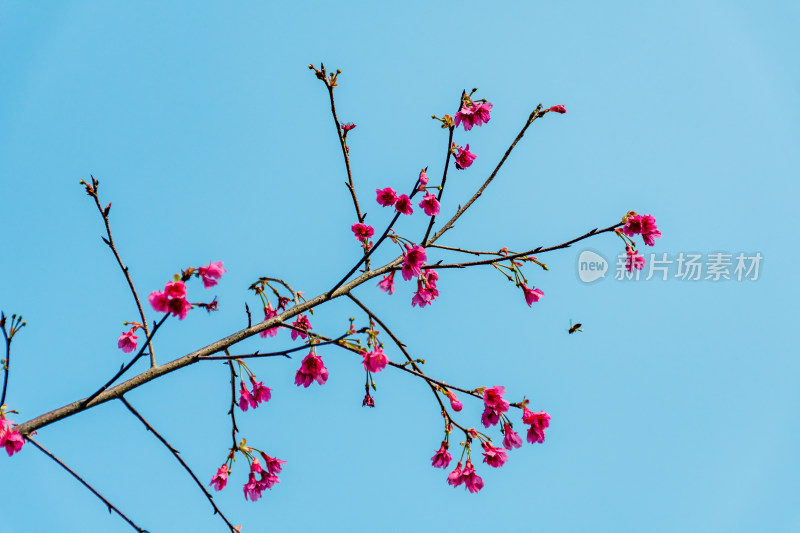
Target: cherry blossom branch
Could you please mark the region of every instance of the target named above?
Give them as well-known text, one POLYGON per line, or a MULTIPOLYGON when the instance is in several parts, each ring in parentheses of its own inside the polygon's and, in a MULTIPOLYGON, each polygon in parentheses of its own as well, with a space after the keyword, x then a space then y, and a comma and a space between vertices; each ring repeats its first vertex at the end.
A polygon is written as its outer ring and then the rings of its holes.
MULTIPOLYGON (((607 232, 611 232, 624 224, 621 222, 600 230, 595 228, 584 234, 571 240, 561 244, 549 247, 540 247, 524 252, 514 254, 504 255, 499 259, 504 260, 511 260, 535 254, 539 254, 569 247, 575 243, 593 236, 607 232)), ((498 262, 495 258, 470 262, 449 264, 440 264, 426 265, 425 268, 430 269, 464 268, 473 266, 488 265, 498 262)))
POLYGON ((283 280, 278 278, 266 277, 260 277, 258 281, 250 286, 251 291, 255 287, 258 282, 265 281, 269 281, 281 284, 292 294, 295 304, 295 305, 299 305, 301 302, 301 292, 294 290, 287 282, 283 280))
POLYGON ((213 497, 191 469, 185 462, 179 454, 180 452, 173 447, 167 440, 155 430, 152 426, 123 396, 119 398, 133 415, 140 420, 145 427, 150 432, 161 442, 162 442, 189 474, 205 495, 214 509, 214 514, 218 514, 228 526, 233 533, 238 532, 235 528, 213 501, 213 497))
POLYGON ((493 255, 504 259, 504 255, 502 251, 477 251, 435 244, 429 244, 428 247, 430 248, 434 248, 474 255, 493 255))
POLYGON ((140 533, 149 533, 141 528, 104 497, 94 488, 73 470, 57 457, 28 435, 24 437, 46 455, 58 464, 68 472, 87 488, 107 506, 109 513, 114 512, 140 533))
MULTIPOLYGON (((443 195, 447 174, 452 153, 451 149, 453 141, 453 137, 455 129, 455 124, 451 123, 449 127, 449 132, 447 148, 447 152, 442 179, 439 189, 437 200, 440 204, 443 195)), ((434 214, 430 219, 426 232, 422 241, 423 243, 427 241, 435 222, 436 217, 434 214)), ((463 106, 463 98, 466 93, 462 90, 462 94, 459 100, 459 109, 463 106)))
MULTIPOLYGON (((222 360, 227 361, 239 359, 274 357, 282 356, 291 359, 289 354, 294 352, 301 351, 308 349, 307 345, 304 344, 299 346, 281 351, 262 353, 256 352, 251 354, 216 356, 207 356, 200 358, 203 360, 222 360)), ((331 344, 335 344, 349 336, 349 334, 345 334, 335 339, 315 344, 316 347, 331 344)), ((304 329, 294 327, 288 323, 283 326, 300 332, 306 333, 304 329)), ((316 336, 314 333, 307 333, 309 335, 316 336)))
POLYGON ((447 231, 452 228, 457 219, 482 195, 484 191, 493 180, 517 144, 523 137, 528 127, 538 118, 545 114, 542 110, 542 104, 539 104, 530 115, 519 133, 507 150, 494 170, 484 183, 470 199, 467 203, 460 207, 450 220, 429 240, 426 240, 422 247, 426 247, 437 240, 447 231))
POLYGON ((93 400, 110 386, 139 360, 145 352, 145 349, 150 345, 150 341, 160 327, 170 315, 168 313, 163 316, 161 320, 157 322, 151 334, 149 334, 145 342, 137 354, 127 365, 123 365, 119 371, 104 385, 97 391, 84 401, 87 404, 93 400))
MULTIPOLYGON (((349 149, 346 143, 346 135, 338 118, 335 105, 334 94, 334 88, 336 86, 336 77, 342 71, 338 70, 329 79, 326 75, 324 64, 320 63, 320 70, 316 69, 313 65, 309 65, 309 69, 314 70, 317 76, 325 85, 328 91, 330 101, 332 117, 334 121, 337 134, 345 163, 348 180, 345 184, 350 192, 359 223, 363 223, 365 218, 361 212, 354 184, 349 156, 349 149)), ((368 250, 365 248, 364 252, 366 264, 366 270, 370 269, 369 259, 367 255, 368 250)))
POLYGON ((2 362, 2 366, 4 371, 4 376, 2 392, 2 397, 0 397, 0 406, 4 406, 6 397, 10 368, 10 348, 13 338, 19 330, 26 326, 21 315, 11 314, 10 327, 6 331, 6 325, 8 321, 8 317, 4 313, 0 311, 0 330, 2 330, 5 342, 5 350, 6 354, 5 358, 2 362))
MULTIPOLYGON (((98 193, 99 181, 91 175, 92 185, 87 184, 83 179, 79 182, 85 186, 87 194, 93 198, 100 214, 103 219, 108 238, 101 237, 103 241, 107 244, 113 253, 125 277, 136 304, 145 334, 149 337, 149 328, 141 302, 129 273, 129 269, 123 262, 115 246, 110 227, 109 218, 111 203, 105 208, 101 206, 98 193)), ((157 366, 152 345, 148 339, 148 345, 150 356, 151 367, 157 366)))

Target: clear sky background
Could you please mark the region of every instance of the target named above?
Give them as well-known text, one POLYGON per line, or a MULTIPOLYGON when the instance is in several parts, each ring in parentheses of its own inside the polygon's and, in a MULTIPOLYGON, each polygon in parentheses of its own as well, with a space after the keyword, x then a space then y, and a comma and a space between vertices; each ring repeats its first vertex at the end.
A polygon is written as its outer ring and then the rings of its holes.
MULTIPOLYGON (((800 120, 797 28, 800 10, 794 2, 672 2, 659 4, 578 2, 304 3, 94 2, 0 3, 0 309, 23 314, 29 325, 14 342, 8 402, 20 422, 90 394, 128 358, 115 346, 124 321, 137 318, 123 278, 101 239, 102 222, 77 181, 98 177, 118 245, 142 294, 158 289, 179 269, 221 259, 229 272, 212 292, 190 283, 190 300, 219 296, 220 313, 168 321, 155 346, 160 362, 174 359, 245 326, 244 301, 258 308, 247 288, 260 275, 281 276, 310 296, 328 289, 352 266, 360 251, 349 230, 354 218, 324 87, 306 68, 312 62, 343 70, 336 95, 340 119, 358 124, 349 137, 355 180, 370 223, 382 229, 391 215, 373 202, 376 187, 410 188, 420 168, 427 165, 434 184, 441 174, 447 136, 429 116, 455 112, 460 90, 475 87, 495 105, 490 124, 455 137, 479 156, 471 169, 450 173, 443 210, 446 217, 482 183, 535 105, 565 104, 569 113, 537 120, 488 191, 440 244, 516 250, 556 244, 616 221, 628 210, 654 214, 663 233, 654 253, 762 253, 758 281, 601 281, 584 285, 576 275, 577 254, 588 247, 613 261, 623 244, 608 233, 577 247, 541 256, 551 271, 527 271, 546 296, 530 310, 517 290, 490 268, 441 272, 439 300, 426 309, 412 308, 410 282, 389 298, 369 283, 356 292, 390 323, 431 375, 467 388, 504 384, 512 401, 526 396, 553 416, 546 443, 513 451, 503 469, 476 464, 486 484, 478 496, 450 486, 429 461, 442 439, 439 409, 424 384, 391 368, 377 375, 376 409, 362 408, 363 370, 353 354, 322 349, 331 376, 327 384, 300 390, 292 382, 301 358, 257 361, 251 366, 273 391, 273 401, 238 417, 247 441, 287 461, 280 484, 256 503, 244 502, 242 461, 215 501, 245 531, 444 531, 466 529, 621 532, 800 531, 797 310, 795 215, 800 120), (570 319, 584 323, 583 334, 567 335, 570 319)), ((173 457, 116 401, 42 429, 37 437, 149 531, 224 532, 224 525, 173 457)), ((171 374, 126 396, 175 446, 206 483, 225 458, 230 437, 228 368, 211 361, 171 374)), ((18 456, 0 459, 2 532, 123 532, 131 529, 52 462, 28 444, 18 456)), ((362 314, 342 300, 318 309, 314 330, 334 336, 362 314)), ((236 352, 292 346, 284 332, 275 339, 249 339, 236 352)), ((426 218, 419 213, 396 228, 402 235, 419 235, 426 218)), ((458 421, 479 426, 480 402, 469 400, 458 421)))

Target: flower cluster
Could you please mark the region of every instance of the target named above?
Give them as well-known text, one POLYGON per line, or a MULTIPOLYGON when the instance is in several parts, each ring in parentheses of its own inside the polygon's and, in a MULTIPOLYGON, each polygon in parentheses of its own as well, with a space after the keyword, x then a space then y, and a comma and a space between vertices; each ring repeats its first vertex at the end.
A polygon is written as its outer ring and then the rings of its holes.
POLYGON ((270 457, 262 452, 262 458, 266 461, 263 468, 257 458, 254 458, 251 464, 251 470, 248 476, 248 481, 243 488, 245 500, 256 501, 261 497, 263 490, 270 489, 279 481, 277 474, 281 472, 282 466, 286 462, 279 459, 270 457), (255 476, 259 476, 258 480, 255 476))
POLYGON ((506 391, 503 386, 495 386, 485 390, 483 396, 485 408, 481 418, 484 427, 489 427, 495 425, 499 422, 501 414, 508 411, 510 404, 502 396, 506 391))
POLYGON ((8 455, 11 456, 21 450, 24 444, 24 439, 19 432, 11 428, 12 422, 5 417, 4 413, 0 409, 0 447, 4 447, 8 455))
POLYGON ((239 406, 242 411, 247 411, 249 407, 256 408, 260 403, 269 401, 271 398, 271 388, 264 386, 263 382, 257 382, 254 375, 250 375, 250 379, 252 387, 252 393, 246 388, 243 380, 240 384, 240 397, 238 403, 239 406))
POLYGON ((402 278, 407 281, 413 278, 421 275, 421 269, 427 258, 425 249, 418 245, 411 246, 406 244, 406 249, 403 253, 403 264, 401 270, 402 278))
POLYGON ((417 306, 424 307, 432 302, 440 294, 436 286, 439 277, 437 272, 434 270, 425 269, 419 276, 417 283, 418 283, 418 289, 412 299, 412 306, 417 306))
POLYGON ((292 324, 296 329, 291 330, 291 336, 292 340, 296 340, 298 336, 305 340, 308 337, 307 332, 313 329, 309 320, 306 315, 299 314, 296 320, 292 324))
MULTIPOLYGON (((267 304, 264 308, 264 312, 265 316, 264 321, 266 321, 278 315, 278 311, 273 308, 268 301, 267 304)), ((263 331, 259 334, 262 338, 273 337, 277 335, 280 327, 273 327, 263 331)))
POLYGON ((637 234, 641 234, 644 243, 653 247, 655 243, 654 239, 663 237, 656 224, 655 218, 651 214, 639 215, 632 211, 627 214, 624 220, 625 224, 621 231, 630 238, 637 234))
POLYGON ((644 257, 636 250, 629 245, 626 245, 626 268, 630 273, 635 268, 641 270, 644 268, 646 261, 644 257))
POLYGON ((456 468, 448 475, 448 483, 454 487, 464 484, 466 489, 467 490, 472 493, 477 493, 483 488, 484 484, 482 477, 478 476, 470 459, 467 459, 466 464, 462 471, 462 462, 458 463, 456 468))
POLYGON ((522 420, 524 424, 530 425, 527 435, 527 441, 530 443, 543 443, 545 439, 545 429, 549 428, 550 415, 543 411, 535 413, 524 407, 522 420))
POLYGON ((300 369, 296 372, 295 383, 298 386, 308 387, 315 381, 321 385, 325 384, 328 378, 329 373, 320 356, 316 355, 313 350, 303 359, 300 369))
POLYGON ((461 108, 455 115, 454 122, 456 127, 462 125, 465 131, 471 130, 473 126, 480 126, 490 121, 490 112, 493 106, 490 102, 483 101, 473 102, 466 94, 461 108))
POLYGON ((174 316, 178 316, 180 320, 184 319, 192 306, 186 299, 186 288, 183 281, 166 282, 164 291, 155 291, 150 294, 148 300, 155 311, 159 312, 170 313, 174 316))

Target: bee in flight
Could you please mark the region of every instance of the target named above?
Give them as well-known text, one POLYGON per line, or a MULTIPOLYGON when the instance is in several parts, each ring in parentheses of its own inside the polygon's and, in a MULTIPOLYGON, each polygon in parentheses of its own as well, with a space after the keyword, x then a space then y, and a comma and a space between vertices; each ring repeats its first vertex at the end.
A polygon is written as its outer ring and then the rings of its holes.
POLYGON ((567 333, 572 334, 576 332, 576 331, 583 332, 583 330, 579 328, 583 327, 582 326, 582 323, 576 323, 573 325, 571 319, 570 322, 570 326, 567 333))

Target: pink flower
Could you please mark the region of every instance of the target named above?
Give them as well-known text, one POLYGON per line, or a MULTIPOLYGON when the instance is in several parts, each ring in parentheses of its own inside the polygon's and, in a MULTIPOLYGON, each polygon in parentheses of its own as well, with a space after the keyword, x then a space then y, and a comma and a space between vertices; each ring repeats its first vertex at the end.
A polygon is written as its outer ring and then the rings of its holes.
POLYGON ((345 123, 340 125, 344 133, 346 133, 350 131, 356 127, 356 125, 352 123, 345 123))
POLYGON ((498 423, 501 413, 508 411, 510 404, 501 397, 505 392, 505 388, 501 386, 495 386, 484 391, 484 399, 485 409, 482 415, 482 422, 487 428, 498 423))
POLYGON ((543 443, 545 439, 545 431, 549 426, 551 416, 543 411, 535 413, 524 407, 522 422, 530 425, 527 435, 527 441, 530 443, 543 443))
POLYGON ((9 457, 20 451, 24 444, 24 439, 18 431, 9 429, 0 436, 0 443, 5 449, 9 457))
POLYGON ((163 292, 159 291, 154 291, 149 295, 148 300, 151 305, 156 312, 168 312, 168 298, 163 292))
MULTIPOLYGON (((272 327, 259 333, 262 338, 273 337, 277 335, 280 327, 272 327)), ((264 309, 265 316, 264 321, 274 317, 278 314, 276 310, 272 308, 271 304, 268 302, 266 307, 264 309)))
POLYGON ((394 294, 395 290, 394 278, 396 271, 392 271, 389 275, 384 276, 383 279, 376 285, 384 292, 386 292, 390 295, 394 294))
POLYGON ((168 305, 169 310, 173 316, 177 316, 181 321, 185 318, 189 310, 191 310, 192 305, 184 298, 177 298, 169 300, 168 305))
POLYGON ((429 181, 429 179, 426 173, 427 167, 426 168, 421 170, 419 177, 419 185, 418 190, 421 191, 426 187, 429 181))
POLYGON ((495 468, 502 467, 508 458, 506 450, 493 446, 487 442, 483 442, 482 446, 484 450, 484 463, 495 468))
POLYGON ((362 241, 371 237, 374 235, 374 228, 368 225, 361 223, 356 223, 351 226, 351 230, 352 230, 357 240, 362 241))
POLYGON ((210 485, 213 485, 216 491, 220 491, 225 487, 227 483, 228 473, 228 467, 227 463, 221 466, 216 474, 212 477, 210 485))
POLYGON ((625 265, 627 270, 632 273, 633 267, 641 271, 644 267, 646 262, 644 257, 639 254, 638 251, 634 250, 630 245, 626 245, 626 250, 627 256, 625 265))
POLYGON ((362 353, 363 358, 363 366, 366 371, 377 373, 384 369, 388 363, 388 358, 380 347, 376 347, 373 351, 367 353, 367 352, 362 353))
POLYGON ((626 216, 625 223, 621 230, 627 236, 632 237, 636 234, 641 234, 644 242, 650 246, 654 246, 654 238, 661 238, 662 235, 656 224, 655 218, 651 214, 641 215, 631 212, 626 216))
POLYGON ((259 490, 263 492, 263 490, 267 489, 271 489, 275 484, 280 482, 277 476, 264 471, 262 471, 260 480, 258 483, 259 490))
POLYGON ((249 497, 250 501, 257 501, 261 496, 261 492, 264 490, 256 480, 255 474, 251 472, 248 478, 248 483, 245 484, 243 488, 246 501, 249 497))
POLYGON ((410 199, 407 195, 403 194, 396 199, 395 208, 397 212, 402 214, 409 215, 413 213, 412 203, 410 199))
POLYGON ((370 395, 368 391, 367 391, 364 398, 362 402, 362 406, 366 406, 374 408, 375 404, 374 400, 370 395))
POLYGON ((425 278, 421 277, 418 280, 418 289, 412 299, 412 306, 419 306, 422 308, 431 303, 439 295, 439 291, 436 288, 435 283, 431 285, 425 283, 425 278))
POLYGON ((421 268, 424 264, 427 258, 424 248, 417 245, 412 246, 406 245, 406 250, 403 254, 404 261, 401 271, 403 279, 409 280, 420 275, 421 273, 421 268))
POLYGON ((138 336, 133 335, 137 327, 133 327, 127 332, 123 332, 118 341, 118 348, 122 349, 123 353, 129 353, 136 349, 138 336))
POLYGON ((463 105, 455 117, 454 122, 456 127, 462 124, 465 131, 471 130, 473 126, 480 126, 490 120, 490 112, 493 106, 490 102, 470 102, 463 105))
POLYGON ((527 304, 531 307, 532 303, 537 302, 544 295, 543 291, 534 287, 529 288, 525 283, 521 284, 523 290, 525 299, 527 304))
POLYGON ((396 203, 397 199, 396 191, 388 187, 383 189, 376 189, 377 197, 377 201, 380 205, 385 207, 394 205, 396 203))
POLYGON ((299 335, 302 339, 307 339, 307 332, 313 329, 308 319, 304 314, 300 314, 296 320, 291 324, 295 327, 305 331, 301 331, 291 330, 291 336, 292 340, 296 340, 299 335))
POLYGON ((432 466, 436 468, 447 468, 450 463, 452 459, 451 455, 448 451, 448 443, 445 441, 443 441, 440 448, 431 459, 432 461, 432 466))
POLYGON ((329 374, 320 357, 311 352, 303 360, 300 368, 297 372, 295 379, 295 385, 300 386, 308 387, 315 381, 322 386, 327 380, 329 374))
POLYGON ((240 393, 240 397, 238 403, 239 406, 242 411, 247 411, 249 407, 257 408, 258 403, 256 400, 246 388, 243 382, 241 382, 240 393))
POLYGON ((276 475, 280 473, 282 469, 282 465, 287 463, 286 461, 278 459, 279 458, 269 456, 263 452, 261 454, 265 462, 265 467, 271 474, 276 475))
POLYGON ((211 263, 205 267, 199 267, 198 271, 202 279, 205 288, 207 289, 216 285, 221 277, 226 271, 223 267, 223 262, 217 261, 218 262, 211 263))
POLYGON ((269 401, 271 398, 271 389, 263 385, 263 382, 256 382, 255 377, 251 375, 250 379, 253 390, 252 395, 256 402, 258 404, 269 401))
POLYGON ((448 476, 448 483, 454 487, 456 487, 462 484, 463 480, 461 476, 462 472, 462 462, 458 462, 457 466, 448 476))
POLYGON ((417 205, 424 210, 425 214, 429 216, 434 216, 439 214, 440 210, 440 204, 436 197, 432 194, 429 193, 424 196, 422 201, 417 205))
POLYGON ((470 460, 468 459, 464 468, 461 474, 461 481, 465 484, 465 488, 472 493, 477 493, 484 487, 484 483, 481 477, 477 475, 470 460))
POLYGON ((511 450, 514 448, 518 448, 522 446, 522 440, 520 436, 513 430, 510 423, 506 423, 504 427, 504 434, 503 445, 507 450, 511 450))
POLYGON ((549 111, 558 113, 563 114, 567 113, 565 106, 563 105, 556 105, 549 108, 549 111))
POLYGON ((447 395, 450 401, 452 409, 457 412, 462 411, 463 405, 452 390, 448 390, 447 395))
POLYGON ((476 158, 476 155, 470 152, 469 151, 469 144, 464 148, 454 145, 454 147, 458 149, 458 151, 455 157, 455 164, 457 169, 465 169, 470 166, 476 158))
POLYGON ((185 285, 183 281, 178 281, 174 282, 167 282, 165 286, 164 292, 168 299, 173 299, 175 298, 180 299, 186 297, 186 289, 185 285))

